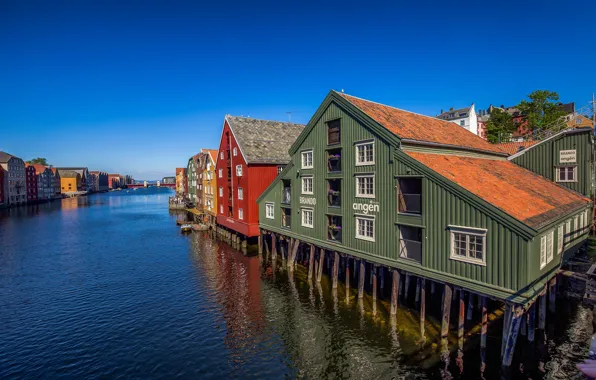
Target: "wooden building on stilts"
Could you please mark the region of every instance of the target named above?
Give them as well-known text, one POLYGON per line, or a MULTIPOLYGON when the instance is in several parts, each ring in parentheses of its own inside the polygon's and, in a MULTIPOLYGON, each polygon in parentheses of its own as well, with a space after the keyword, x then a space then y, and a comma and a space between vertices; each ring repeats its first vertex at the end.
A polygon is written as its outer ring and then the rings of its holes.
MULTIPOLYGON (((448 337, 452 299, 460 297, 458 337, 464 334, 464 317, 472 318, 470 308, 473 303, 481 307, 481 348, 486 348, 487 320, 487 299, 498 300, 506 305, 501 353, 503 365, 510 365, 520 327, 529 335, 536 328, 544 328, 547 293, 553 308, 556 273, 565 258, 577 251, 587 235, 592 204, 590 199, 511 162, 503 151, 453 123, 405 111, 340 93, 331 91, 289 150, 291 161, 257 200, 260 226, 259 248, 276 256, 280 253, 293 265, 298 250, 308 256, 308 277, 320 281, 324 265, 332 277, 332 286, 337 287, 339 272, 359 271, 355 287, 360 298, 365 281, 371 280, 374 312, 377 289, 384 289, 382 283, 391 282, 390 313, 396 313, 400 293, 408 295, 415 289, 421 317, 420 329, 423 337, 427 290, 443 289, 442 323, 441 334, 445 342, 448 337), (339 268, 342 259, 346 267, 339 268)), ((230 150, 224 129, 219 167, 226 168, 230 150)), ((231 216, 224 213, 222 221, 231 216)))

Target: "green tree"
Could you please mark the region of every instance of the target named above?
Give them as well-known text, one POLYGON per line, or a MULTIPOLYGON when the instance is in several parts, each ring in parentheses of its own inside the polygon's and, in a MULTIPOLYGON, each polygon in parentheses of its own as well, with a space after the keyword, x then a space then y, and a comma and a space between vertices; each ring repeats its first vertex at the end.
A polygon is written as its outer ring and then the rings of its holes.
POLYGON ((40 164, 46 166, 48 166, 47 159, 45 158, 38 157, 33 159, 32 159, 28 161, 25 161, 29 164, 40 164))
POLYGON ((517 128, 517 124, 513 121, 512 116, 503 110, 499 108, 493 108, 490 115, 490 119, 486 122, 487 132, 487 138, 489 142, 494 143, 498 143, 506 141, 509 137, 517 128))
POLYGON ((562 116, 566 114, 560 107, 559 96, 556 92, 552 92, 547 90, 537 90, 528 95, 529 101, 523 100, 517 107, 520 112, 525 115, 530 130, 534 131, 538 129, 551 129, 558 126, 562 116))

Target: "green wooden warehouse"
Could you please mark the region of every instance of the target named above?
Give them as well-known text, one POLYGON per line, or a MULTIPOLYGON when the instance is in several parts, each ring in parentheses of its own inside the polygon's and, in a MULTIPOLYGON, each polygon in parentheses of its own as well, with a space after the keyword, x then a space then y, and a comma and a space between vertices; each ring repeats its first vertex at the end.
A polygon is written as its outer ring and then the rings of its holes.
MULTIPOLYGON (((453 287, 482 298, 483 310, 482 345, 486 345, 486 297, 501 300, 507 304, 503 342, 504 364, 509 364, 523 314, 529 310, 533 322, 535 300, 542 294, 560 266, 564 256, 573 254, 585 239, 591 206, 590 199, 556 184, 509 161, 508 154, 455 124, 339 93, 331 90, 290 150, 291 162, 258 199, 262 245, 276 253, 280 239, 289 243, 288 262, 293 263, 299 245, 310 246, 309 273, 319 280, 325 257, 333 256, 332 278, 336 287, 340 256, 359 261, 360 269, 358 288, 361 294, 367 267, 373 286, 373 299, 376 293, 378 267, 392 276, 391 310, 395 311, 402 278, 418 277, 417 291, 423 292, 427 283, 444 285, 442 336, 447 336, 453 287)), ((424 318, 424 293, 422 293, 421 318, 424 318)), ((540 307, 545 308, 546 297, 542 297, 540 307)))

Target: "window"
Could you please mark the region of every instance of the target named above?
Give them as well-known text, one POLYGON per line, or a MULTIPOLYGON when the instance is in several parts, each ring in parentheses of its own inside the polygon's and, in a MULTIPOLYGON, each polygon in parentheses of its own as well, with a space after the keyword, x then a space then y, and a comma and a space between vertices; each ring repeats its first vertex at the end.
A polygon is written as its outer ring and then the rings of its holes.
POLYGON ((219 169, 218 172, 218 177, 221 178, 222 178, 222 169, 219 169))
POLYGON ((238 176, 242 176, 242 165, 237 165, 236 168, 236 175, 238 176))
POLYGON ((237 156, 237 149, 235 146, 233 149, 233 156, 237 156))
POLYGON ((224 153, 222 152, 220 152, 220 159, 224 160, 222 159, 224 159, 224 153))
POLYGON ((577 166, 566 166, 562 167, 557 167, 556 170, 556 182, 577 182, 577 166))
POLYGON ((219 187, 219 196, 222 197, 223 197, 223 187, 219 187))
POLYGON ((274 219, 274 203, 267 203, 265 204, 266 208, 266 218, 273 219, 274 219))
POLYGON ((356 144, 356 165, 370 165, 374 164, 374 142, 368 142, 366 143, 362 143, 356 144))
POLYGON ((314 228, 313 222, 313 218, 314 210, 312 209, 308 209, 303 208, 301 211, 302 221, 302 225, 303 227, 314 228))
POLYGON ((421 214, 422 194, 422 178, 398 178, 398 213, 421 214))
POLYGON ((374 175, 360 175, 356 177, 356 196, 366 198, 375 198, 374 175))
POLYGON ((301 153, 302 161, 302 169, 312 169, 313 167, 313 152, 314 151, 310 150, 309 151, 305 151, 301 153))
POLYGON ((237 190, 238 194, 238 198, 239 200, 243 200, 243 188, 238 188, 237 190))
POLYGON ((375 236, 374 225, 375 221, 374 217, 356 216, 356 238, 364 240, 375 241, 375 236))
POLYGON ((340 143, 340 127, 341 123, 339 119, 338 120, 334 120, 327 123, 328 129, 327 135, 328 145, 336 144, 340 143))
POLYGON ((461 120, 460 122, 460 126, 465 127, 465 120, 461 120))
POLYGON ((282 207, 281 210, 281 226, 285 228, 291 228, 291 209, 282 207))
POLYGON ((564 226, 562 225, 561 224, 558 228, 557 244, 558 244, 557 252, 558 254, 562 254, 564 246, 564 226))
POLYGON ((302 177, 302 194, 313 194, 313 177, 311 176, 307 177, 302 177))
POLYGON ((547 263, 548 263, 553 260, 554 236, 554 231, 549 231, 551 232, 547 233, 547 263))
POLYGON ((220 214, 224 214, 223 207, 223 205, 220 205, 220 214))
POLYGON ((342 239, 342 216, 332 215, 327 215, 327 227, 328 225, 327 239, 332 241, 341 243, 342 239))
POLYGON ((238 209, 238 218, 241 220, 243 220, 243 209, 238 209))
POLYGON ((399 249, 399 257, 412 260, 421 264, 422 256, 422 229, 418 227, 414 227, 401 225, 399 227, 399 236, 400 240, 399 249))
POLYGON ((486 256, 485 252, 486 242, 486 230, 477 228, 451 226, 449 227, 451 234, 451 254, 450 258, 456 260, 463 261, 475 264, 486 265, 486 256))
POLYGON ((341 179, 332 179, 328 181, 328 206, 333 207, 341 207, 341 179))
POLYGON ((285 166, 281 166, 281 165, 277 167, 277 174, 279 174, 283 171, 284 167, 285 166))
POLYGON ((576 117, 576 124, 582 124, 582 120, 579 116, 577 119, 576 117))

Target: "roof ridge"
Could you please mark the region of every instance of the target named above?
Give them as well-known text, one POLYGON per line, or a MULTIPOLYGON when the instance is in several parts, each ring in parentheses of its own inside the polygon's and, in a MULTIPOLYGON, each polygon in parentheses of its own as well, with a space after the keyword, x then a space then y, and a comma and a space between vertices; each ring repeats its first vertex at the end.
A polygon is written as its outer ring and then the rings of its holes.
POLYGON ((288 121, 282 121, 267 119, 263 119, 251 117, 237 116, 236 116, 228 114, 224 117, 229 117, 241 119, 248 119, 261 121, 278 123, 285 124, 299 125, 303 125, 305 124, 296 123, 288 121))

